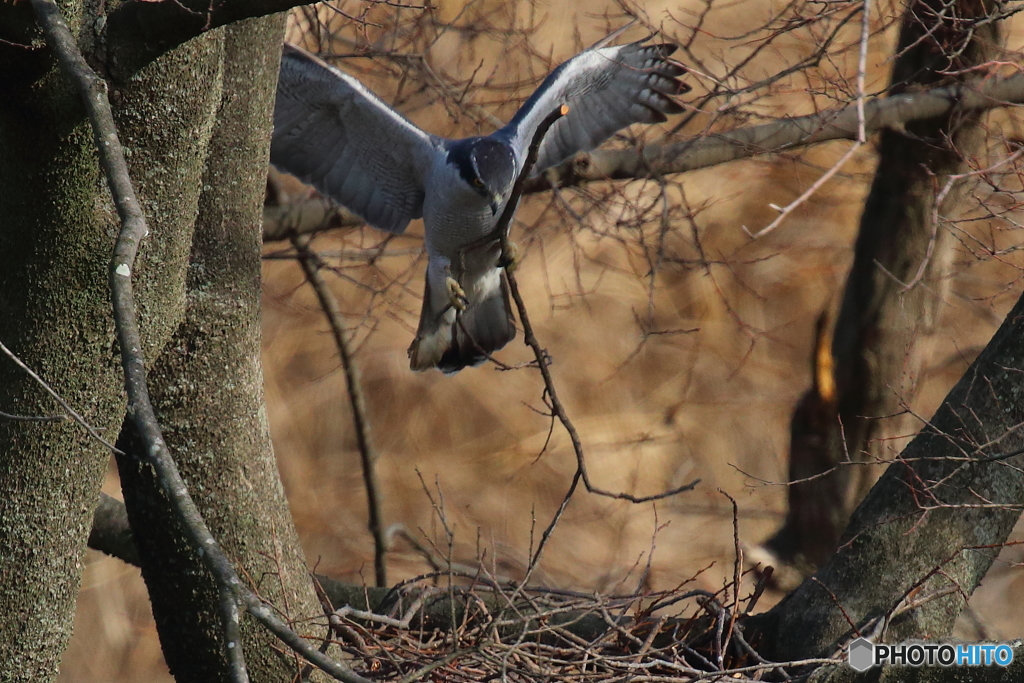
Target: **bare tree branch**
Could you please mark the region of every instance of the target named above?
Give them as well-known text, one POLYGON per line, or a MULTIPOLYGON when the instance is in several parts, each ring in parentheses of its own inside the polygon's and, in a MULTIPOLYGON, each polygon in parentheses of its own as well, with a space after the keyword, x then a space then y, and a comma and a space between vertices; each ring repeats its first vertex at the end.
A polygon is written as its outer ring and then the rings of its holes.
MULTIPOLYGON (((99 504, 94 515, 88 546, 136 567, 140 564, 124 503, 101 492, 99 504)), ((334 610, 349 608, 351 614, 372 613, 383 613, 396 598, 406 592, 402 587, 370 587, 344 582, 319 573, 311 576, 322 590, 334 610)), ((493 588, 474 596, 460 590, 440 595, 438 600, 429 602, 417 614, 416 619, 409 622, 411 626, 443 629, 451 626, 451 611, 454 607, 458 612, 456 622, 462 622, 462 614, 473 606, 475 600, 482 596, 491 611, 498 612, 503 606, 504 599, 499 591, 494 591, 493 588)), ((599 616, 574 612, 562 614, 561 619, 571 631, 583 638, 592 639, 605 632, 609 626, 599 616)), ((439 569, 434 573, 445 574, 447 570, 439 569)), ((533 616, 533 611, 527 610, 527 616, 533 616)))
MULTIPOLYGON (((810 573, 833 554, 853 507, 872 482, 868 468, 850 468, 847 463, 886 460, 886 437, 903 429, 895 420, 879 417, 896 414, 913 399, 915 388, 906 379, 920 375, 930 354, 920 341, 934 331, 934 322, 947 307, 958 243, 954 230, 943 225, 942 217, 960 211, 965 203, 963 177, 989 174, 1018 157, 1014 153, 987 170, 983 160, 987 133, 981 110, 957 110, 946 115, 907 123, 904 131, 884 130, 877 141, 878 161, 853 247, 853 256, 834 326, 821 324, 816 333, 815 383, 801 399, 791 421, 790 478, 799 481, 787 489, 789 506, 785 525, 765 543, 777 561, 810 573)), ((993 7, 964 1, 920 0, 908 6, 902 19, 891 76, 893 99, 950 81, 970 79, 977 85, 975 71, 991 69, 1002 52, 998 23, 975 30, 962 22, 986 17, 993 7), (937 43, 927 37, 938 32, 944 37, 937 43)))
POLYGON ((1023 408, 1015 398, 1019 394, 1024 363, 1024 300, 1022 296, 982 353, 947 396, 933 418, 903 452, 905 459, 893 462, 854 513, 834 556, 812 577, 763 616, 774 643, 768 651, 780 660, 830 651, 856 630, 864 631, 880 623, 892 640, 948 633, 966 598, 978 586, 1024 509, 1024 471, 1021 467, 1023 408), (910 590, 919 587, 924 595, 953 586, 958 590, 944 597, 937 609, 911 609, 897 617, 893 615, 910 590), (884 572, 881 567, 900 568, 884 572))
POLYGON ((101 493, 99 503, 94 512, 88 543, 89 547, 121 560, 134 566, 141 566, 141 562, 124 503, 104 493, 101 493))
MULTIPOLYGON (((73 420, 85 429, 90 436, 112 452, 117 452, 116 447, 107 440, 92 426, 88 423, 82 415, 73 408, 44 380, 1 342, 0 343, 0 351, 26 373, 46 391, 67 413, 73 420)), ((4 419, 28 421, 54 421, 64 419, 64 416, 20 416, 0 413, 4 419)))
MULTIPOLYGON (((571 439, 578 464, 577 476, 581 478, 589 492, 608 497, 626 500, 633 503, 643 503, 671 496, 692 489, 700 480, 695 481, 672 490, 650 496, 637 497, 630 494, 605 491, 593 485, 590 481, 579 435, 560 402, 549 368, 550 356, 541 346, 534 332, 512 268, 506 268, 511 292, 524 330, 524 342, 533 350, 538 367, 543 377, 546 396, 553 415, 559 419, 571 439)), ((559 118, 567 113, 568 108, 563 106, 560 110, 553 112, 538 126, 524 165, 516 182, 505 210, 493 232, 502 239, 503 260, 510 266, 514 265, 513 253, 514 249, 508 239, 509 224, 525 188, 541 142, 548 128, 559 118)))
POLYGON ((489 241, 500 240, 502 251, 501 261, 505 264, 509 286, 524 332, 524 342, 533 350, 537 367, 540 371, 544 382, 544 397, 553 418, 557 418, 570 437, 577 463, 577 469, 559 507, 544 531, 531 560, 527 578, 537 565, 549 538, 581 481, 589 492, 599 495, 639 503, 662 499, 694 488, 699 479, 672 490, 649 496, 638 497, 622 492, 609 492, 594 486, 590 480, 581 441, 577 431, 561 403, 549 368, 550 357, 536 337, 514 274, 517 250, 509 240, 509 227, 523 193, 532 168, 536 161, 540 144, 551 125, 569 111, 567 106, 563 105, 545 117, 536 129, 523 165, 515 182, 508 201, 503 212, 491 233, 466 248, 473 249, 489 241))
POLYGON ((365 399, 357 368, 341 321, 342 317, 337 302, 320 273, 321 259, 309 245, 309 238, 305 236, 292 236, 292 243, 297 251, 302 269, 315 292, 330 326, 343 366, 348 390, 367 497, 369 528, 374 540, 374 557, 375 579, 377 587, 387 586, 386 569, 387 540, 382 516, 383 512, 382 495, 376 472, 377 454, 372 443, 365 399))
MULTIPOLYGON (((570 187, 603 180, 630 180, 691 171, 754 156, 776 153, 814 144, 840 139, 857 141, 861 135, 887 129, 901 130, 908 123, 942 116, 956 107, 966 110, 981 110, 1024 103, 1024 72, 1009 77, 993 76, 970 83, 890 96, 805 116, 781 119, 765 124, 705 135, 673 143, 618 150, 601 150, 580 154, 524 184, 523 195, 548 191, 553 187, 570 187)), ((280 207, 266 207, 264 218, 264 242, 286 239, 289 229, 302 234, 334 227, 361 225, 362 220, 337 206, 332 211, 330 200, 316 197, 280 207)))
POLYGON ((322 195, 316 194, 304 199, 276 204, 265 205, 263 211, 262 238, 265 243, 289 239, 291 235, 304 235, 341 227, 356 227, 366 224, 363 220, 322 195))
MULTIPOLYGON (((552 186, 565 187, 596 180, 644 178, 688 171, 762 154, 775 153, 798 147, 839 139, 857 140, 860 126, 857 103, 847 107, 699 137, 675 143, 620 150, 602 150, 579 156, 547 172, 527 185, 526 192, 544 191, 552 186)), ((964 110, 982 110, 1024 102, 1024 73, 1019 72, 1008 77, 994 76, 967 84, 950 86, 874 99, 864 104, 864 130, 869 133, 885 128, 901 130, 905 123, 939 117, 958 107, 964 110)))

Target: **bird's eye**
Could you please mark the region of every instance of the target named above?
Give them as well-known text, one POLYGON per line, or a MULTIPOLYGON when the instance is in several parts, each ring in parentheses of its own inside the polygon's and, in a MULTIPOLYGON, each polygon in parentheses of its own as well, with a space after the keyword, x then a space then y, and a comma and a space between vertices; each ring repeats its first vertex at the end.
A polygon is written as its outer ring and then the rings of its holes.
POLYGON ((483 187, 483 182, 478 178, 474 178, 472 181, 473 186, 478 188, 483 187))

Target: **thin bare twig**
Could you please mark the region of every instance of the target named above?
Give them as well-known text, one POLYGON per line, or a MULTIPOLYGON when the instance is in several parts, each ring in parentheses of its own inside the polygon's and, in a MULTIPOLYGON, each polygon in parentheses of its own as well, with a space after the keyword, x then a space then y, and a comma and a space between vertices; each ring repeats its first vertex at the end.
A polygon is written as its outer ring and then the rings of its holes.
MULTIPOLYGON (((543 376, 546 397, 552 414, 557 417, 570 437, 577 460, 578 473, 589 492, 612 498, 627 500, 633 503, 642 503, 666 498, 691 489, 697 485, 697 480, 671 490, 654 495, 638 497, 622 492, 618 493, 602 490, 591 483, 587 469, 581 441, 578 433, 560 401, 549 367, 550 357, 540 344, 534 332, 512 268, 506 268, 511 293, 516 305, 524 333, 524 342, 533 350, 538 368, 543 376)), ((499 235, 502 242, 502 262, 512 266, 514 249, 509 240, 508 229, 529 175, 536 160, 540 144, 548 128, 558 119, 568 113, 568 107, 564 106, 548 115, 537 128, 525 161, 514 186, 507 205, 492 234, 499 235)))
MULTIPOLYGON (((71 418, 85 429, 90 436, 114 453, 121 453, 116 447, 101 436, 98 431, 87 422, 82 415, 75 410, 45 381, 14 354, 10 349, 0 342, 0 350, 35 381, 52 397, 61 405, 71 418)), ((0 412, 0 417, 7 419, 29 421, 53 421, 64 419, 63 416, 53 416, 31 417, 12 415, 0 412)))
POLYGON ((501 263, 505 264, 510 292, 515 303, 524 333, 524 341, 532 350, 544 383, 544 395, 552 416, 557 417, 571 440, 578 467, 558 509, 543 533, 537 548, 533 554, 527 575, 527 579, 537 565, 549 538, 581 481, 588 492, 607 497, 640 503, 663 499, 694 488, 700 480, 695 480, 677 488, 654 495, 638 497, 624 492, 610 492, 595 486, 590 480, 581 440, 577 431, 560 400, 549 367, 551 358, 537 339, 514 273, 515 260, 513 256, 516 250, 509 241, 509 229, 518 204, 537 158, 539 147, 550 126, 570 110, 564 104, 545 117, 535 131, 523 165, 519 172, 508 201, 494 229, 482 239, 468 245, 466 249, 473 249, 496 239, 500 240, 502 250, 501 263))
POLYGON ((823 174, 803 193, 796 199, 785 207, 770 206, 780 213, 770 224, 753 234, 743 225, 743 230, 753 239, 760 238, 772 231, 796 209, 808 200, 843 167, 866 142, 865 93, 866 65, 870 32, 871 0, 863 0, 863 10, 857 78, 857 98, 855 106, 857 117, 857 136, 853 144, 836 163, 823 174))
POLYGON ((940 215, 940 211, 946 198, 957 182, 965 178, 989 173, 1000 167, 1014 162, 1024 154, 1024 146, 1011 155, 986 168, 948 176, 943 188, 938 192, 933 202, 931 217, 932 232, 927 246, 925 255, 914 276, 907 283, 902 285, 903 291, 908 291, 914 288, 923 279, 933 254, 938 237, 938 228, 943 219, 940 215))
POLYGON ((291 241, 298 254, 300 264, 307 279, 316 294, 324 314, 327 319, 341 359, 351 406, 356 437, 360 455, 368 508, 368 527, 373 537, 375 550, 374 563, 376 585, 382 587, 387 585, 386 568, 387 538, 383 519, 383 499, 376 471, 377 454, 372 443, 365 399, 357 368, 341 321, 342 316, 336 300, 320 273, 321 259, 310 246, 308 236, 292 235, 291 241))
POLYGON ((22 415, 7 413, 0 410, 0 420, 5 420, 19 422, 59 422, 69 419, 67 415, 22 415))

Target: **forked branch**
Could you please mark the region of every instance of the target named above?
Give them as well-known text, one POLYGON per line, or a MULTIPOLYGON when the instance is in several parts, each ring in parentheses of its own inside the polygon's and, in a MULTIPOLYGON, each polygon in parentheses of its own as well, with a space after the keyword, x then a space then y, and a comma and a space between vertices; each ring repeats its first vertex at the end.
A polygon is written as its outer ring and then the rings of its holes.
POLYGON ((557 418, 570 438, 578 466, 569 488, 559 508, 543 534, 531 564, 535 565, 551 533, 581 480, 587 491, 601 496, 641 503, 662 499, 693 489, 700 482, 697 480, 665 492, 648 496, 636 496, 623 492, 610 492, 595 486, 590 479, 581 440, 560 399, 549 367, 550 357, 537 338, 529 318, 513 269, 513 249, 509 240, 509 227, 538 155, 539 147, 548 129, 560 118, 568 113, 568 106, 562 105, 543 120, 534 133, 523 167, 520 171, 505 208, 494 229, 487 239, 500 239, 502 243, 502 261, 506 266, 506 273, 510 289, 524 332, 524 341, 532 350, 544 383, 544 394, 553 418, 557 418))

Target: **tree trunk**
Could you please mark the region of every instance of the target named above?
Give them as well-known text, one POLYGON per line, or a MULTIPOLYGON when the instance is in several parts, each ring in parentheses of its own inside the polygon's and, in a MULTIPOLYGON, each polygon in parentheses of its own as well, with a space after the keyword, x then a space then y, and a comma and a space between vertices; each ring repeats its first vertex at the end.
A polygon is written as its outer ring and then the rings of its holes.
POLYGON ((938 639, 949 634, 966 601, 981 581, 1024 509, 1024 435, 1020 430, 1024 413, 1024 303, 1022 296, 980 356, 952 390, 926 429, 919 434, 874 486, 853 515, 837 552, 819 571, 765 615, 769 657, 782 661, 829 654, 839 640, 852 632, 851 622, 870 633, 875 619, 890 620, 880 636, 891 643, 910 638, 938 639), (897 618, 889 616, 904 601, 915 603, 897 618))
MULTIPOLYGON (((936 198, 949 176, 970 170, 969 162, 984 150, 984 129, 980 126, 981 112, 953 112, 948 116, 906 124, 905 130, 884 129, 879 140, 879 163, 861 220, 852 265, 833 334, 832 351, 836 396, 821 394, 821 387, 832 382, 816 382, 795 411, 791 427, 790 480, 813 479, 790 486, 786 525, 766 544, 781 560, 814 569, 831 555, 853 507, 871 485, 870 469, 843 467, 844 460, 891 460, 878 437, 883 429, 895 434, 895 424, 885 424, 883 418, 903 413, 903 406, 911 401, 926 355, 917 341, 931 334, 948 289, 955 241, 951 233, 933 220, 936 198)), ((975 27, 970 20, 987 16, 1000 5, 976 0, 958 0, 950 11, 943 0, 914 0, 905 12, 899 37, 890 93, 895 94, 938 85, 950 78, 945 72, 959 72, 994 59, 1000 50, 999 21, 975 27)), ((936 215, 953 217, 959 213, 963 195, 956 189, 947 194, 936 215)))
MULTIPOLYGON (((124 407, 106 281, 111 223, 97 216, 99 177, 91 132, 67 86, 51 71, 33 94, 12 86, 4 77, 26 64, 0 60, 0 86, 5 102, 0 111, 0 339, 100 432, 110 438, 124 407)), ((17 421, 0 417, 0 625, 0 655, 5 681, 46 681, 55 677, 62 652, 70 636, 82 568, 82 559, 93 511, 110 453, 73 421, 17 421)), ((25 416, 59 415, 63 412, 55 401, 8 357, 0 355, 0 412, 25 416)))
MULTIPOLYGON (((150 226, 134 275, 153 395, 184 474, 213 531, 246 576, 259 583, 259 593, 292 616, 320 615, 278 477, 263 407, 259 344, 260 212, 266 170, 270 117, 284 19, 278 16, 207 33, 150 62, 124 83, 112 84, 109 94, 135 187, 150 226)), ((42 42, 28 3, 0 4, 0 150, 0 338, 109 440, 124 417, 123 382, 113 330, 107 268, 119 222, 97 163, 94 138, 77 95, 42 42)), ((72 421, 15 421, 0 417, 0 625, 0 660, 4 681, 52 681, 70 633, 85 544, 109 453, 72 421)), ((209 581, 159 504, 164 498, 137 459, 121 457, 130 516, 141 533, 139 545, 167 660, 181 680, 217 680, 226 676, 220 662, 218 603, 200 599, 209 581), (182 613, 207 626, 207 633, 176 621, 182 613)), ((0 356, 0 412, 34 416, 63 412, 28 375, 4 356, 0 356)), ((254 680, 287 680, 298 670, 294 659, 279 657, 262 629, 246 622, 243 628, 250 674, 254 680)), ((102 62, 92 30, 102 30, 94 7, 65 1, 61 10, 72 27, 86 56, 102 62)))
MULTIPOLYGON (((111 314, 106 269, 119 222, 98 167, 94 139, 79 98, 47 51, 0 43, 0 89, 5 94, 0 121, 0 340, 45 380, 102 435, 112 439, 125 405, 111 314)), ((5 680, 45 681, 53 678, 70 634, 86 539, 110 453, 74 422, 0 421, 0 623, 18 628, 4 628, 0 651, 5 680)), ((151 216, 157 216, 137 270, 148 351, 162 347, 182 313, 184 272, 198 192, 203 148, 195 142, 212 120, 211 101, 202 88, 188 87, 213 75, 203 68, 205 44, 198 40, 113 95, 126 103, 119 110, 140 196, 151 216), (154 131, 154 121, 165 122, 168 106, 174 106, 175 120, 154 131)), ((6 357, 0 358, 0 411, 31 416, 60 414, 64 411, 22 370, 6 357)), ((20 42, 40 41, 27 3, 0 5, 0 31, 20 42)), ((70 1, 64 8, 70 25, 94 26, 95 18, 70 1)), ((83 31, 79 42, 88 44, 90 36, 83 31)))
MULTIPOLYGON (((263 401, 260 356, 260 211, 265 184, 270 121, 284 17, 241 22, 227 28, 223 36, 224 68, 218 115, 207 154, 187 285, 187 315, 149 374, 151 393, 167 441, 195 501, 215 537, 261 595, 290 617, 307 618, 322 614, 311 585, 278 476, 263 401)), ((130 519, 138 537, 143 569, 168 666, 178 681, 230 680, 230 671, 225 658, 217 587, 174 520, 150 468, 129 455, 118 459, 130 519)), ((273 649, 274 638, 254 620, 242 621, 246 658, 253 681, 285 681, 300 672, 295 658, 273 649)), ((137 452, 132 433, 126 429, 121 439, 137 452)))

